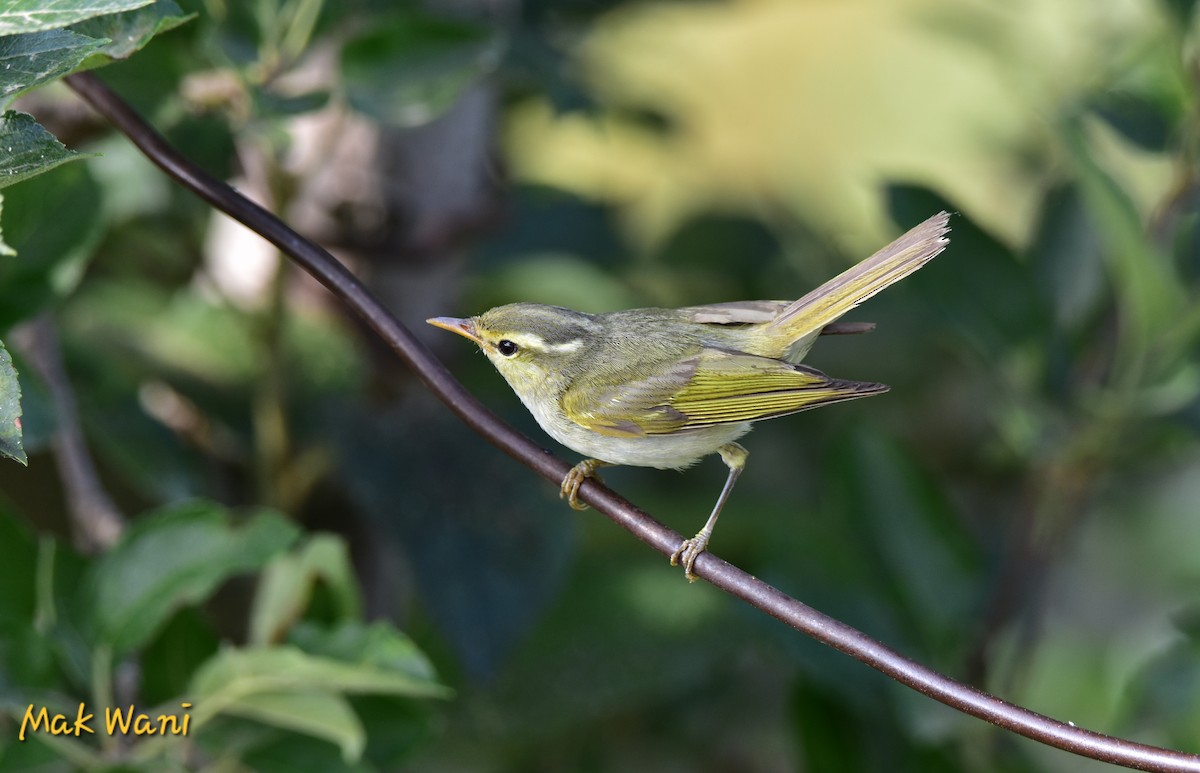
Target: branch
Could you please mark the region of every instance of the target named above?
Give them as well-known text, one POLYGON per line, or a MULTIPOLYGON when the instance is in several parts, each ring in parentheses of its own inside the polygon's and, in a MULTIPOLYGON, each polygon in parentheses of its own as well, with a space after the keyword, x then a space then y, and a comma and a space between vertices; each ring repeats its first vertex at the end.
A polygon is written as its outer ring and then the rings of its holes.
POLYGON ((101 483, 84 438, 76 401, 62 359, 58 331, 49 311, 43 313, 16 331, 15 340, 33 368, 44 382, 55 410, 57 421, 53 443, 59 473, 66 496, 74 543, 84 553, 104 552, 114 544, 123 530, 124 520, 101 483))
MULTIPOLYGON (((499 419, 466 390, 419 340, 372 297, 367 289, 329 253, 294 232, 279 219, 192 164, 164 140, 131 107, 92 74, 77 74, 66 78, 68 85, 120 130, 153 162, 198 196, 267 239, 316 278, 360 316, 452 411, 486 440, 558 487, 570 466, 499 419)), ((717 587, 807 635, 853 657, 917 691, 958 710, 1034 740, 1093 759, 1146 771, 1200 771, 1200 757, 1109 736, 1064 723, 1012 704, 954 680, 906 658, 863 633, 817 611, 705 551, 695 563, 695 573, 717 587)), ((683 537, 591 478, 579 489, 581 499, 666 557, 675 551, 683 537)))

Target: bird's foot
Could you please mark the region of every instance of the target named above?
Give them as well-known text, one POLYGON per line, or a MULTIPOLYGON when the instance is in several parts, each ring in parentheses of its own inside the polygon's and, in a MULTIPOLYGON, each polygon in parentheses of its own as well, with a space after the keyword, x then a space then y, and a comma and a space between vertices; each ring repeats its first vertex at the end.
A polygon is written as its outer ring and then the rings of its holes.
POLYGON ((684 540, 676 551, 671 555, 670 562, 672 566, 682 565, 685 571, 685 576, 689 582, 694 582, 699 578, 693 571, 693 566, 699 555, 706 550, 711 534, 709 530, 702 530, 693 538, 684 540))
POLYGON ((578 490, 585 480, 589 478, 600 480, 595 471, 606 464, 596 459, 585 459, 574 466, 563 479, 560 489, 560 498, 566 498, 571 508, 580 511, 589 509, 588 505, 578 500, 578 490))

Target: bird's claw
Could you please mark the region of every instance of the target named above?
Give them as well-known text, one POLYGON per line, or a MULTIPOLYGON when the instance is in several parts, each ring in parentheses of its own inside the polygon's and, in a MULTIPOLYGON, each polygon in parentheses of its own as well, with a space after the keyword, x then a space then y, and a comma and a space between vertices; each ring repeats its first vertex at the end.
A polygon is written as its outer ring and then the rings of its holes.
POLYGON ((692 538, 684 540, 670 558, 670 562, 672 566, 682 565, 685 571, 685 576, 689 582, 695 582, 699 577, 693 571, 693 566, 699 555, 706 551, 711 534, 702 531, 692 538))
POLYGON ((595 460, 588 459, 582 461, 574 466, 563 479, 560 489, 560 498, 565 498, 572 509, 579 511, 587 510, 590 506, 578 500, 578 491, 583 482, 589 478, 599 479, 596 470, 602 465, 595 460))

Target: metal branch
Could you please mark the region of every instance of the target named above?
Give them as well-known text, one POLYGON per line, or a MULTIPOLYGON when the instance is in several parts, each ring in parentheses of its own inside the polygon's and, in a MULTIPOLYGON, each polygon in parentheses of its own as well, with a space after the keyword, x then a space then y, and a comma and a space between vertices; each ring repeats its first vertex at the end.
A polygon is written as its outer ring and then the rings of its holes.
MULTIPOLYGON (((68 84, 163 170, 201 198, 258 233, 307 270, 353 310, 406 362, 435 394, 470 427, 500 449, 558 487, 571 466, 507 425, 472 396, 431 352, 369 294, 368 290, 333 256, 290 229, 282 221, 195 166, 173 148, 125 102, 91 73, 67 77, 68 84)), ((958 710, 1034 740, 1083 756, 1144 771, 1200 771, 1200 757, 1105 735, 1061 722, 1012 704, 943 675, 905 657, 855 629, 817 611, 709 553, 701 554, 695 565, 696 575, 807 635, 857 659, 917 691, 958 710)), ((673 554, 683 537, 592 479, 580 488, 580 499, 664 555, 673 554)))

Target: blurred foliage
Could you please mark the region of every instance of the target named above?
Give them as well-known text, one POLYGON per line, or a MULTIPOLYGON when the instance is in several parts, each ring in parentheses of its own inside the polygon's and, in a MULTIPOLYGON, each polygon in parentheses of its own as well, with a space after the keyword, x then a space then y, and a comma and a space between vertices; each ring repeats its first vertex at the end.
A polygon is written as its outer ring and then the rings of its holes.
MULTIPOLYGON (((55 80, 92 67, 189 156, 339 251, 478 395, 534 438, 542 434, 485 360, 421 323, 432 314, 466 314, 518 299, 593 310, 797 296, 942 207, 956 212, 949 251, 854 316, 879 323, 872 335, 821 341, 811 364, 838 376, 890 383, 887 397, 763 424, 747 439, 752 458, 712 548, 721 556, 925 663, 1043 713, 1149 743, 1200 751, 1200 482, 1200 19, 1192 2, 763 0, 412 2, 297 0, 11 3, 0 9, 0 189, 0 453, 29 463, 0 465, 0 768, 508 771, 1102 770, 956 714, 702 586, 694 585, 599 517, 569 513, 547 487, 453 420, 315 285, 176 186, 84 111, 55 80), (14 739, 25 706, 130 705, 170 712, 192 702, 189 737, 14 739), (61 458, 67 386, 100 481, 131 522, 115 546, 92 557, 69 548, 77 503, 61 458), (69 385, 38 368, 23 326, 40 315, 57 321, 69 385)), ((721 466, 712 459, 685 474, 616 468, 604 480, 684 533, 696 529, 721 484, 721 466)))
POLYGON ((0 343, 0 453, 22 463, 27 461, 22 442, 21 406, 20 401, 21 395, 19 379, 12 363, 12 358, 8 351, 0 343))

